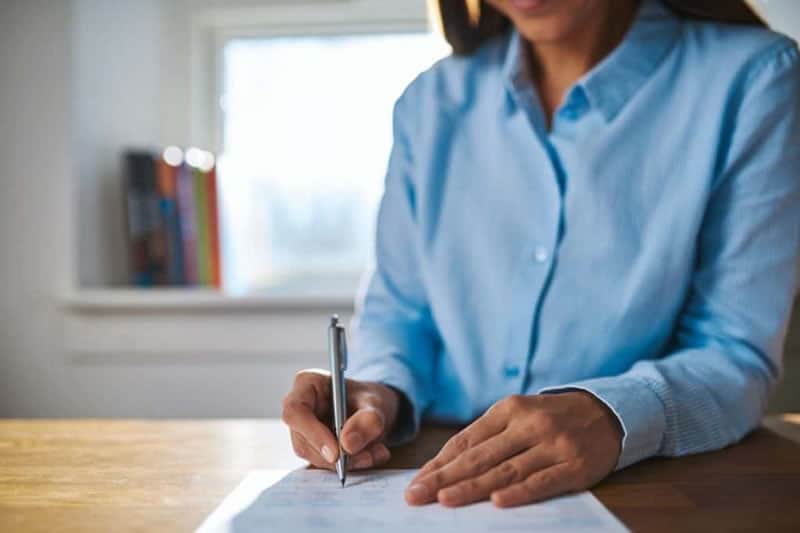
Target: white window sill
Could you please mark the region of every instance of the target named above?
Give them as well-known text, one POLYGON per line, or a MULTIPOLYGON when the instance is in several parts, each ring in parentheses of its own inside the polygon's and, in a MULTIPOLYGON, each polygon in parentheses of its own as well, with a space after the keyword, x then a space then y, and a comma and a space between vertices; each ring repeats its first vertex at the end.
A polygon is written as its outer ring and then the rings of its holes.
POLYGON ((294 291, 290 294, 273 292, 234 296, 209 289, 192 288, 178 289, 95 288, 76 290, 65 296, 64 345, 70 362, 79 365, 207 365, 220 364, 272 365, 294 371, 300 368, 327 366, 327 329, 330 315, 337 312, 346 323, 352 318, 353 298, 346 294, 304 295, 294 291))
POLYGON ((332 291, 326 294, 276 290, 238 295, 228 294, 217 290, 204 288, 154 288, 150 289, 117 287, 119 288, 85 288, 73 290, 64 297, 63 302, 66 309, 79 313, 148 312, 152 311, 159 312, 245 311, 330 311, 352 312, 354 304, 354 298, 351 291, 332 291))

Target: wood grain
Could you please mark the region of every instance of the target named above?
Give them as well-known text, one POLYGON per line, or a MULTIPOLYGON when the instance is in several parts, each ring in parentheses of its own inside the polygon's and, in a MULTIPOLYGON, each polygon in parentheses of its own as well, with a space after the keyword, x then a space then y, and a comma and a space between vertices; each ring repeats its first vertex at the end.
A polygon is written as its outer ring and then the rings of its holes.
MULTIPOLYGON (((285 426, 273 420, 180 421, 90 420, 0 420, 0 531, 192 531, 249 470, 257 468, 293 468, 304 464, 292 455, 285 426)), ((595 494, 627 525, 637 531, 800 531, 800 445, 763 428, 739 444, 723 451, 672 460, 651 460, 616 473, 594 489, 595 494)), ((456 428, 430 425, 415 444, 396 449, 391 467, 416 467, 433 455, 456 428)))

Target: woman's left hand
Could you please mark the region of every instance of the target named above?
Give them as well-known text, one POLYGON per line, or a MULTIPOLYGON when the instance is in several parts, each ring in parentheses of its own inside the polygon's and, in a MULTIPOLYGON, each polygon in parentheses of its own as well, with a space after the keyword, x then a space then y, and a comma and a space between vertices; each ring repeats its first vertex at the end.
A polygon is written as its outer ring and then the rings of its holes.
POLYGON ((486 413, 447 442, 437 456, 425 464, 406 489, 405 497, 409 504, 418 505, 437 501, 446 506, 458 506, 489 499, 498 507, 509 507, 530 503, 589 488, 607 476, 616 466, 621 448, 622 430, 615 416, 603 403, 587 392, 572 391, 555 394, 510 396, 493 405, 486 413))

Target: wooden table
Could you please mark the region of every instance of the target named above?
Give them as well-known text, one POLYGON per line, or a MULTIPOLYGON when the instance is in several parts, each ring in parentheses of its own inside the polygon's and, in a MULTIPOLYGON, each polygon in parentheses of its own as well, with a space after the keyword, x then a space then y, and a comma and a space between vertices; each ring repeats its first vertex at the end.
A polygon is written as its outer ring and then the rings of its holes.
MULTIPOLYGON (((278 421, 128 421, 118 420, 36 421, 0 420, 0 531, 192 531, 251 468, 292 468, 301 464, 291 453, 285 428, 278 421)), ((789 439, 800 427, 800 416, 769 420, 767 425, 784 435, 762 428, 739 444, 723 451, 674 460, 651 460, 614 474, 593 490, 597 497, 628 526, 636 531, 800 531, 800 445, 789 439)), ((416 445, 398 449, 390 467, 415 467, 434 454, 453 429, 429 426, 416 445)))

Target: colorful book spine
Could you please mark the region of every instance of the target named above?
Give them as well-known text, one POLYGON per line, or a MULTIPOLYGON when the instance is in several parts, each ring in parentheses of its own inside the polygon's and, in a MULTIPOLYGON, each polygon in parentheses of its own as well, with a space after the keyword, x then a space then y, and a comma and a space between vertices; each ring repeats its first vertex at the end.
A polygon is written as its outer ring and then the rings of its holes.
POLYGON ((207 189, 205 181, 205 173, 198 168, 193 168, 192 172, 194 183, 195 217, 197 241, 196 252, 197 260, 198 282, 203 285, 207 286, 211 285, 209 233, 208 220, 208 208, 207 189))
POLYGON ((185 284, 184 252, 183 247, 180 215, 178 205, 177 191, 179 166, 170 164, 162 158, 158 163, 158 178, 159 206, 166 240, 167 270, 167 278, 168 284, 176 286, 185 284))
POLYGON ((211 285, 217 288, 221 288, 222 284, 221 259, 221 245, 218 198, 216 166, 213 166, 206 175, 208 208, 210 255, 211 285))
POLYGON ((186 284, 191 285, 198 284, 197 242, 196 238, 195 211, 194 176, 190 167, 185 163, 178 168, 177 193, 179 214, 181 219, 181 233, 183 246, 184 274, 186 284))

